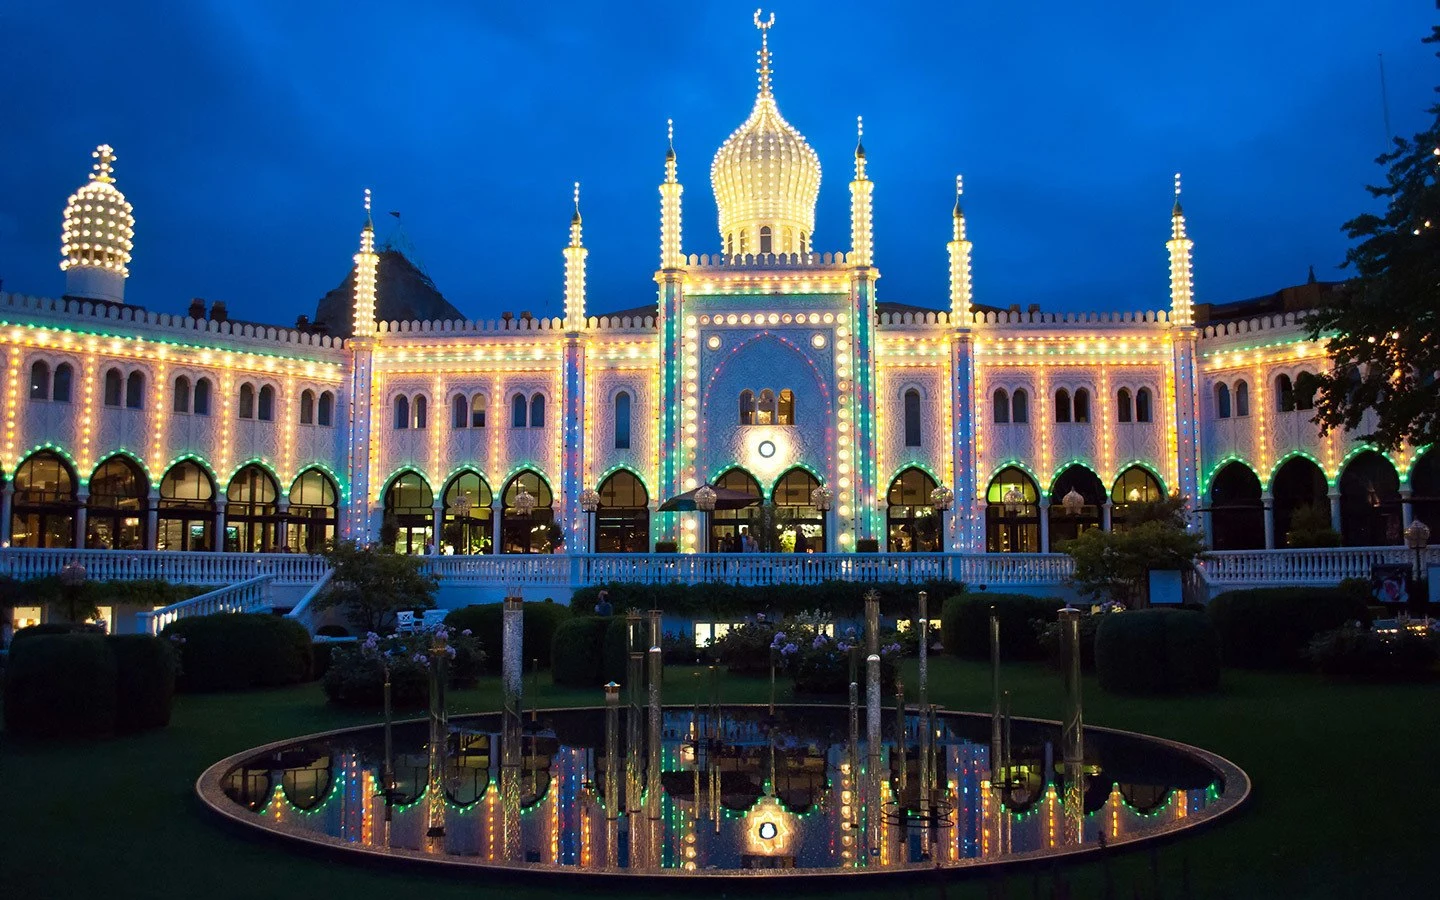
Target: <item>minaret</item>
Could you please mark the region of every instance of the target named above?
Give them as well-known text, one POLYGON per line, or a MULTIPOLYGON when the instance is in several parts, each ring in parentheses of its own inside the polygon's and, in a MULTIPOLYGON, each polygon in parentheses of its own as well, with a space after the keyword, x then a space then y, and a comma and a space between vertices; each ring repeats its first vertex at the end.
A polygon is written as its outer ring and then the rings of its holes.
POLYGON ((574 210, 570 226, 570 242, 563 252, 565 259, 565 326, 567 330, 579 330, 585 328, 585 292, 586 258, 588 252, 582 243, 582 220, 579 207, 580 183, 574 182, 574 210))
POLYGON ((852 239, 851 264, 858 266, 872 266, 873 238, 873 209, 872 202, 873 184, 866 175, 866 158, 863 143, 863 117, 857 117, 857 145, 855 151, 855 177, 850 186, 852 198, 851 212, 852 218, 852 239))
POLYGON ((358 337, 374 335, 375 329, 376 301, 376 282, 379 257, 374 248, 374 228, 371 216, 371 191, 367 188, 364 193, 364 204, 366 221, 362 229, 359 252, 352 258, 356 266, 353 334, 358 337))
POLYGON ((1170 265, 1171 289, 1171 323, 1188 326, 1193 324, 1193 275, 1191 261, 1193 243, 1187 236, 1184 217, 1180 199, 1181 189, 1181 176, 1176 172, 1174 186, 1175 199, 1172 212, 1171 238, 1167 243, 1170 265))
POLYGON ((673 119, 667 119, 668 146, 665 165, 665 181, 660 185, 661 205, 661 246, 660 269, 665 270, 679 269, 684 263, 682 251, 681 202, 684 187, 678 182, 676 156, 673 144, 673 119))
MULTIPOLYGON (((655 480, 663 497, 683 492, 684 464, 683 408, 684 356, 681 352, 685 277, 685 261, 681 241, 681 199, 684 188, 678 180, 677 159, 673 144, 673 120, 667 120, 667 151, 665 157, 665 177, 659 188, 661 199, 661 265, 655 276, 657 284, 657 325, 660 335, 660 354, 658 377, 657 453, 655 480)), ((667 513, 653 518, 652 540, 680 542, 682 526, 677 516, 667 513)))
POLYGON ((971 311, 971 268, 970 259, 972 246, 966 237, 966 224, 961 202, 963 191, 963 176, 956 175, 956 198, 952 216, 952 239, 948 245, 950 269, 949 281, 952 325, 968 325, 971 311))
POLYGON ((116 156, 110 145, 99 145, 91 156, 97 160, 87 183, 68 199, 63 224, 60 269, 66 273, 66 296, 120 303, 124 301, 124 286, 133 247, 134 225, 133 208, 115 186, 114 167, 116 156))
POLYGON ((374 249, 374 228, 371 216, 371 191, 366 189, 364 195, 366 221, 361 233, 360 250, 355 256, 355 293, 353 337, 345 343, 351 354, 350 377, 347 394, 349 438, 348 455, 350 478, 347 513, 341 523, 340 535, 366 544, 372 537, 370 485, 371 460, 374 396, 373 359, 377 336, 376 321, 377 290, 376 281, 379 258, 374 249))
POLYGON ((1175 470, 1172 488, 1186 498, 1191 509, 1200 508, 1198 473, 1201 435, 1198 425, 1198 384, 1196 373, 1197 337, 1193 322, 1193 276, 1191 262, 1193 243, 1186 234, 1185 221, 1180 201, 1181 185, 1180 173, 1176 173, 1174 185, 1175 197, 1171 220, 1171 239, 1167 242, 1171 287, 1171 332, 1173 356, 1175 470))

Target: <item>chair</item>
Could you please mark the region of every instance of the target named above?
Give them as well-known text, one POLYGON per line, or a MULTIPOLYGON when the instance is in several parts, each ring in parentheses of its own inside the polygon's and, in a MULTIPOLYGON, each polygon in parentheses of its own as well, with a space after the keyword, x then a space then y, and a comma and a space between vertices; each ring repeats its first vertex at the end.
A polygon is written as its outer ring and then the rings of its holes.
POLYGON ((442 609, 428 609, 423 612, 422 626, 424 630, 429 631, 435 630, 442 625, 448 610, 442 609))
POLYGON ((398 611, 396 614, 396 633, 415 633, 415 626, 414 611, 398 611))

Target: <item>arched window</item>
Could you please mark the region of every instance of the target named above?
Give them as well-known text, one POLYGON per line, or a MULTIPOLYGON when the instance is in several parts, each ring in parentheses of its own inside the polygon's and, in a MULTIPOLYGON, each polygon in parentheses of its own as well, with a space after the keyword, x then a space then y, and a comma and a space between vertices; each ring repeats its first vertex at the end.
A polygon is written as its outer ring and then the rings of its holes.
POLYGON ((471 427, 476 428, 482 428, 486 426, 486 411, 487 401, 483 394, 476 394, 472 397, 470 402, 471 416, 471 427))
POLYGON ((106 371, 104 378, 104 405, 114 407, 122 406, 123 378, 119 370, 115 368, 111 368, 106 371))
POLYGON ((1073 399, 1073 418, 1075 423, 1090 423, 1090 398, 1089 391, 1084 388, 1080 388, 1075 391, 1073 399))
POLYGON ((195 382, 193 397, 193 414, 208 416, 211 412, 211 379, 203 377, 195 382))
POLYGON ((1440 522, 1440 447, 1431 447, 1412 467, 1409 481, 1412 492, 1413 518, 1425 523, 1440 522))
POLYGON ((803 254, 808 254, 809 250, 809 236, 807 231, 801 229, 800 234, 800 252, 803 254))
POLYGON ((71 548, 75 546, 74 514, 77 507, 76 479, 69 466, 59 455, 49 451, 40 451, 27 459, 18 467, 13 478, 14 489, 11 522, 11 546, 26 548, 71 548))
POLYGON ((1157 478, 1147 470, 1137 465, 1124 470, 1116 481, 1111 491, 1112 511, 1112 530, 1124 530, 1130 517, 1132 504, 1145 504, 1157 502, 1163 498, 1163 492, 1157 478))
POLYGON ((192 392, 190 379, 184 375, 179 375, 174 382, 172 412, 186 414, 191 411, 191 398, 192 392))
POLYGON ((615 472, 599 485, 600 504, 594 518, 596 529, 594 544, 595 551, 601 553, 644 553, 649 551, 649 524, 648 493, 641 482, 633 473, 623 469, 615 472))
POLYGON ((759 425, 769 425, 774 423, 776 408, 774 392, 769 389, 763 389, 757 398, 755 423, 759 425))
POLYGON ((414 419, 414 429, 423 430, 427 428, 427 410, 428 402, 426 396, 422 394, 417 394, 412 400, 414 419))
POLYGON ((755 424, 755 401, 753 392, 747 389, 742 391, 739 398, 739 423, 742 425, 751 425, 755 424))
POLYGON ((1016 424, 1028 424, 1028 392, 1022 388, 1018 388, 1013 392, 1012 399, 1012 412, 1011 421, 1016 424))
POLYGON ((1117 414, 1117 421, 1121 423, 1128 423, 1132 421, 1132 398, 1131 393, 1128 388, 1122 388, 1118 391, 1116 404, 1117 414))
POLYGON ((930 504, 930 496, 938 484, 929 474, 918 468, 912 467, 904 470, 892 481, 887 494, 887 551, 892 552, 939 552, 943 550, 943 521, 930 504))
POLYGON ((922 447, 921 424, 921 407, 919 391, 913 387, 905 391, 903 398, 904 428, 905 447, 922 447))
POLYGON ((255 390, 252 384, 246 382, 241 384, 239 391, 238 418, 243 419, 253 419, 255 414, 255 390))
POLYGON ((536 472, 527 470, 516 475, 508 484, 503 494, 503 505, 501 525, 501 553, 551 553, 555 548, 560 535, 554 525, 553 496, 549 486, 536 472), (536 500, 533 510, 526 516, 515 503, 522 488, 536 500))
POLYGON ((1234 390, 1234 411, 1236 416, 1245 417, 1249 415, 1248 383, 1244 380, 1241 380, 1236 383, 1234 390))
POLYGON ((43 360, 36 360, 31 366, 29 400, 48 400, 50 396, 51 384, 51 372, 49 364, 43 360))
POLYGON ((185 460, 172 467, 163 478, 159 490, 157 550, 207 551, 212 549, 216 507, 214 502, 215 490, 209 474, 193 460, 185 460))
POLYGON ((992 399, 992 419, 995 424, 1008 424, 1011 420, 1010 396, 1004 388, 995 389, 992 399))
POLYGON ((1076 538, 1085 531, 1100 528, 1102 524, 1102 508, 1105 501, 1105 490, 1098 476, 1090 469, 1083 465, 1076 464, 1068 467, 1057 477, 1050 491, 1049 522, 1049 550, 1062 550, 1065 542, 1076 538), (1080 497, 1082 502, 1073 513, 1066 505, 1065 500, 1072 492, 1080 497))
POLYGON ((987 491, 986 522, 986 552, 1040 552, 1038 490, 1033 480, 1021 469, 1012 466, 1004 469, 994 477, 987 491))
POLYGON ((541 428, 545 426, 545 421, 546 403, 544 395, 540 393, 537 393, 532 396, 530 404, 530 427, 535 428, 541 428))
POLYGON ((314 410, 315 396, 313 390, 307 389, 302 392, 300 399, 299 423, 303 425, 309 425, 314 423, 314 410))
POLYGON ((126 456, 112 456, 98 466, 90 478, 87 505, 86 548, 114 550, 138 550, 146 548, 146 532, 149 489, 148 481, 139 467, 126 456))
POLYGON ((261 421, 273 421, 275 393, 274 388, 268 384, 261 386, 258 394, 257 413, 257 419, 261 421))
POLYGON ((1365 451, 1352 458, 1340 477, 1341 527, 1343 543, 1347 546, 1376 546, 1401 544, 1403 539, 1401 505, 1398 476, 1392 464, 1377 452, 1365 451))
POLYGON ((1062 388, 1057 391, 1055 397, 1054 421, 1058 423, 1069 423, 1072 419, 1071 398, 1068 390, 1062 388))
POLYGON ((56 402, 70 403, 72 397, 73 367, 68 363, 62 363, 55 368, 53 384, 52 400, 56 402))
POLYGON ((468 398, 462 394, 457 394, 452 400, 452 429, 463 429, 469 427, 469 407, 468 398))
POLYGON ((492 508, 493 499, 490 487, 479 474, 467 471, 456 475, 447 487, 444 494, 445 517, 441 543, 447 552, 462 555, 493 553, 492 508))
POLYGON ((1276 380, 1276 389, 1277 407, 1280 412, 1289 412, 1296 410, 1296 397, 1292 380, 1288 374, 1281 374, 1276 380))
POLYGON ((1264 532, 1264 514, 1261 485, 1254 472, 1242 463, 1232 460, 1214 476, 1210 490, 1210 518, 1211 546, 1216 550, 1264 549, 1266 543, 1264 532))
POLYGON ((1152 393, 1148 387, 1143 387, 1138 390, 1136 397, 1136 422, 1147 423, 1152 422, 1152 393))
POLYGON ((334 425, 334 394, 329 391, 325 391, 320 394, 318 403, 317 416, 317 425, 329 427, 334 425))
POLYGON ((409 398, 402 394, 396 396, 394 400, 394 428, 397 430, 404 430, 410 428, 410 409, 409 398))
POLYGON ((748 233, 747 229, 741 229, 739 236, 739 245, 738 250, 739 254, 743 256, 749 253, 748 240, 748 233))
POLYGON ((810 472, 797 467, 789 470, 777 482, 772 493, 772 501, 777 519, 779 547, 775 548, 778 552, 794 552, 798 553, 825 552, 828 547, 826 516, 813 503, 812 494, 821 484, 810 472))
MULTIPOLYGON (((746 470, 736 468, 729 470, 712 483, 714 487, 740 492, 754 498, 752 504, 739 508, 718 509, 709 516, 711 532, 709 546, 709 552, 741 552, 745 535, 751 535, 758 542, 764 538, 759 528, 762 517, 761 503, 764 496, 758 483, 746 470)), ((771 549, 766 545, 760 545, 762 550, 771 549)))
POLYGON ((126 380, 125 405, 128 409, 143 409, 144 375, 139 371, 131 371, 126 380))
POLYGON ((791 227, 787 226, 783 228, 783 239, 782 252, 786 254, 792 254, 795 252, 794 243, 794 233, 791 227))
POLYGON ((1274 531, 1274 547, 1278 548, 1294 546, 1301 547, 1315 546, 1307 541, 1292 545, 1289 536, 1295 514, 1301 509, 1314 508, 1322 511, 1323 519, 1328 522, 1330 517, 1327 480, 1319 466, 1308 458, 1297 456, 1286 461, 1273 475, 1271 485, 1274 531))
POLYGON ((319 469, 310 469, 300 475, 291 486, 286 521, 286 536, 284 545, 294 552, 321 553, 334 540, 338 515, 338 493, 332 481, 319 469))
POLYGON ((406 471, 394 479, 385 493, 382 541, 388 536, 387 531, 394 534, 393 550, 398 553, 423 554, 433 539, 434 514, 432 490, 424 478, 414 471, 406 471))
POLYGON ((614 445, 616 449, 630 449, 631 422, 631 399, 629 393, 623 391, 616 395, 614 402, 614 445))
POLYGON ((760 245, 759 252, 762 254, 771 254, 773 250, 772 228, 769 225, 760 227, 760 245))
POLYGON ((777 425, 795 425, 795 408, 793 391, 787 388, 781 390, 778 397, 777 416, 777 425))
POLYGON ((1224 382, 1220 382, 1215 385, 1215 394, 1216 412, 1217 418, 1222 419, 1230 418, 1232 413, 1231 408, 1231 396, 1229 386, 1224 382))
POLYGON ((726 235, 725 248, 725 252, 727 256, 733 256, 735 252, 734 232, 731 232, 726 235))
POLYGON ((227 503, 225 513, 225 534, 224 547, 227 552, 273 552, 277 547, 281 524, 277 502, 278 486, 271 475, 258 465, 252 464, 241 468, 232 479, 227 490, 227 503))
POLYGON ((526 427, 528 419, 528 413, 527 400, 523 394, 516 394, 512 399, 512 427, 517 428, 522 428, 526 427))
POLYGON ((1300 410, 1314 410, 1315 398, 1319 385, 1317 377, 1309 371, 1301 371, 1295 378, 1295 409, 1300 410))

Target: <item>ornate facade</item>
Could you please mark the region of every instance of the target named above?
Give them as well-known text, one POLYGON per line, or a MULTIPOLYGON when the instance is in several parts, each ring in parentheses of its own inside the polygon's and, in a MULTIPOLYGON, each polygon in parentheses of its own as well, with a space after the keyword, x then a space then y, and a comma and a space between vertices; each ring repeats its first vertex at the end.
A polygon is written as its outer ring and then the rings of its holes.
POLYGON ((1084 528, 1122 524, 1129 504, 1176 491, 1192 500, 1215 549, 1283 546, 1296 510, 1316 506, 1352 544, 1397 544, 1408 520, 1440 515, 1440 464, 1427 453, 1378 454, 1343 435, 1318 435, 1305 375, 1327 365, 1321 344, 1307 341, 1294 309, 1247 317, 1193 302, 1190 241, 1179 199, 1156 235, 1169 257, 1169 301, 1150 313, 1049 314, 983 307, 971 293, 972 245, 958 190, 950 227, 948 302, 930 307, 879 302, 866 148, 854 150, 849 246, 827 249, 814 232, 821 161, 780 113, 763 28, 755 109, 716 153, 710 174, 720 213, 713 254, 685 254, 682 239, 683 178, 672 138, 660 184, 660 252, 655 305, 612 316, 591 313, 578 189, 565 258, 563 319, 380 321, 379 259, 368 211, 354 262, 351 337, 234 321, 216 309, 162 315, 123 303, 135 220, 115 181, 114 152, 102 145, 91 180, 69 199, 62 240, 63 299, 0 294, 1 538, 14 546, 208 550, 313 550, 337 535, 457 553, 740 549, 745 531, 781 551, 1046 551, 1084 528), (757 497, 756 505, 706 514, 661 511, 663 501, 709 483, 757 497))

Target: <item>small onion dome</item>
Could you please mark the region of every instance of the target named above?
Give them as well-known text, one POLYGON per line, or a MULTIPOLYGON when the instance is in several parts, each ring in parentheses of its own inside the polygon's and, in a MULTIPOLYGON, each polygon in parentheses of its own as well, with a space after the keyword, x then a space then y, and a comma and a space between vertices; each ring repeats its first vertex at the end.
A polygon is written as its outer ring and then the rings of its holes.
POLYGON ((131 205, 114 185, 114 150, 108 145, 101 145, 91 154, 96 160, 89 182, 69 198, 64 215, 61 270, 66 271, 74 267, 104 268, 127 278, 135 223, 131 205))

